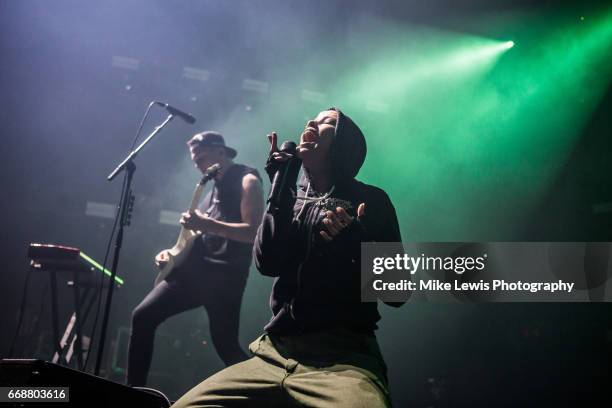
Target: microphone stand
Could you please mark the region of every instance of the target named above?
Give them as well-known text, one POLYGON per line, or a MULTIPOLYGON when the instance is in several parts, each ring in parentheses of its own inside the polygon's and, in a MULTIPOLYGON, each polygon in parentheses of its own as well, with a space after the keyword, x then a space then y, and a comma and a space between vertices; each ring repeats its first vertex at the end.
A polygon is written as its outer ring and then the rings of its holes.
POLYGON ((110 280, 106 299, 98 350, 94 374, 99 377, 100 369, 105 343, 112 300, 120 253, 122 245, 124 226, 129 225, 134 202, 131 185, 136 166, 133 161, 142 148, 154 137, 174 118, 174 114, 170 114, 161 125, 157 126, 149 136, 119 164, 107 178, 111 182, 121 171, 126 170, 126 179, 123 187, 119 209, 120 218, 118 231, 115 240, 115 244, 112 263, 110 280))

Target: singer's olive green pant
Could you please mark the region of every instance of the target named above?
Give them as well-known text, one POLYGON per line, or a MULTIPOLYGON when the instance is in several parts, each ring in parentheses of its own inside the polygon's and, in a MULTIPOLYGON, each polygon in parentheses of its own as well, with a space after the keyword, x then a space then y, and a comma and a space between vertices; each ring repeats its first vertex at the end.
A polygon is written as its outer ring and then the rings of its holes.
POLYGON ((249 346, 255 357, 229 367, 210 377, 189 391, 174 404, 172 408, 203 407, 340 407, 355 408, 390 407, 390 402, 386 382, 386 369, 375 338, 341 329, 326 332, 280 337, 263 334, 249 346))

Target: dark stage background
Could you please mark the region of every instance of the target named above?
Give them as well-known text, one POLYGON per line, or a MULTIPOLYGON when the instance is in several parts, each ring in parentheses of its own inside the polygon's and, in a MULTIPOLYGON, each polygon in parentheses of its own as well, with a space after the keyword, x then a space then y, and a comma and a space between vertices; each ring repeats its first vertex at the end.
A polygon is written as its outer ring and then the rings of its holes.
MULTIPOLYGON (((0 69, 2 134, 1 271, 0 355, 6 357, 15 331, 28 263, 26 252, 29 242, 60 243, 77 247, 101 262, 113 222, 102 213, 119 199, 120 179, 107 183, 106 176, 125 155, 148 102, 162 100, 196 115, 195 127, 175 119, 138 157, 134 188, 137 200, 132 224, 127 230, 118 274, 127 281, 114 297, 103 375, 123 382, 130 312, 152 286, 152 256, 175 241, 178 227, 160 222, 160 211, 170 211, 169 220, 187 206, 197 174, 187 155, 185 141, 198 130, 219 129, 239 152, 238 160, 262 170, 267 150, 266 134, 274 129, 284 138, 297 138, 307 118, 332 105, 339 105, 364 128, 370 152, 359 179, 386 188, 397 208, 404 241, 612 241, 611 93, 612 10, 601 2, 469 1, 217 1, 26 1, 0 1, 0 69)), ((418 303, 394 310, 382 306, 379 340, 386 359, 394 402, 397 407, 473 406, 483 404, 512 406, 580 402, 609 382, 610 306, 605 303, 573 304, 446 304, 418 303)), ((150 383, 174 398, 223 366, 210 343, 206 314, 198 309, 173 318, 160 326, 150 383)), ((51 359, 48 276, 34 273, 27 289, 23 330, 37 335, 17 339, 18 354, 51 359)), ((267 304, 271 280, 252 271, 244 298, 240 339, 244 347, 258 335, 270 316, 267 304)), ((69 289, 62 286, 61 325, 67 319, 72 299, 69 289)), ((157 108, 143 130, 147 133, 166 116, 157 108)))

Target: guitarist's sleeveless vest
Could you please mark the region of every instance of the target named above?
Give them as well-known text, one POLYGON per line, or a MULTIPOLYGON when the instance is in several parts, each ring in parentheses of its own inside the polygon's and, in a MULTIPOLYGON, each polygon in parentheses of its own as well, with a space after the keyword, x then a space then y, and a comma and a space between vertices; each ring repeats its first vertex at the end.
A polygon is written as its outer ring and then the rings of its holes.
MULTIPOLYGON (((240 164, 233 164, 220 181, 215 183, 213 188, 203 200, 204 212, 214 219, 231 223, 242 223, 240 208, 242 193, 242 179, 247 174, 252 174, 261 179, 256 169, 240 164)), ((204 234, 202 238, 204 258, 208 263, 227 266, 247 272, 252 260, 252 244, 239 242, 215 235, 204 234)))

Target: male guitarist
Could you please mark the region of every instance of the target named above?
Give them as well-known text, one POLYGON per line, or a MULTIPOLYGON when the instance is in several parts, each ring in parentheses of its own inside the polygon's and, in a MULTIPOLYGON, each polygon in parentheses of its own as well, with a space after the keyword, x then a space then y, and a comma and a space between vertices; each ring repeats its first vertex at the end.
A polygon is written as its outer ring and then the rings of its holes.
MULTIPOLYGON (((169 317, 203 305, 208 314, 212 341, 220 357, 227 366, 248 359, 238 342, 240 306, 251 262, 252 246, 263 211, 263 200, 261 180, 257 170, 232 161, 238 152, 226 145, 223 136, 216 132, 208 131, 194 135, 187 143, 194 165, 204 174, 207 169, 216 164, 221 166, 214 179, 214 186, 203 201, 203 206, 195 211, 183 213, 180 222, 184 228, 203 233, 194 242, 188 257, 163 280, 155 286, 134 310, 132 316, 132 330, 129 347, 127 384, 134 386, 145 386, 152 357, 155 331, 158 325, 169 317)), ((163 250, 154 258, 157 267, 163 267, 169 260, 168 250, 163 250)))

